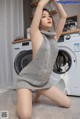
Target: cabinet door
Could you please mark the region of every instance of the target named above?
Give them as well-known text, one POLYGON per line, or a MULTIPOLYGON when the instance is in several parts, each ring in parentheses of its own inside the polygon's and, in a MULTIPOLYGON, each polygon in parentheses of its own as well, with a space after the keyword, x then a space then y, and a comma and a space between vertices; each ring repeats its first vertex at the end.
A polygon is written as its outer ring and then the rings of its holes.
POLYGON ((24 18, 24 36, 26 39, 27 35, 26 29, 30 27, 31 21, 31 13, 32 9, 31 8, 31 4, 32 0, 23 0, 23 6, 24 18))

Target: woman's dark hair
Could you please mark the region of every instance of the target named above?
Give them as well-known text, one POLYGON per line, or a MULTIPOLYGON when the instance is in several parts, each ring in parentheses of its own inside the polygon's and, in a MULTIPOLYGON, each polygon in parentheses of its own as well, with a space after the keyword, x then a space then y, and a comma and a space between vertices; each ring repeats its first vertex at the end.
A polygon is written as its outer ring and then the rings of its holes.
POLYGON ((54 30, 55 28, 55 23, 53 18, 49 10, 45 8, 43 8, 43 11, 47 11, 51 17, 54 24, 53 23, 54 26, 54 30))

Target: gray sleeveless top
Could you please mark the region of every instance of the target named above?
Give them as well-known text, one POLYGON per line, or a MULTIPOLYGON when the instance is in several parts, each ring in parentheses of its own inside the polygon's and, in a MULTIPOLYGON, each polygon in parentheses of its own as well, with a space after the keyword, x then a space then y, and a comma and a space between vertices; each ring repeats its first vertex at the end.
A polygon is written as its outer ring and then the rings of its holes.
POLYGON ((53 36, 57 34, 54 32, 49 32, 41 30, 41 32, 43 36, 43 40, 41 45, 39 49, 37 54, 33 60, 23 69, 22 70, 19 75, 17 81, 17 88, 22 88, 35 89, 39 89, 46 88, 50 87, 49 80, 49 78, 53 70, 53 66, 56 60, 56 58, 58 54, 58 50, 57 41, 53 39, 53 36))

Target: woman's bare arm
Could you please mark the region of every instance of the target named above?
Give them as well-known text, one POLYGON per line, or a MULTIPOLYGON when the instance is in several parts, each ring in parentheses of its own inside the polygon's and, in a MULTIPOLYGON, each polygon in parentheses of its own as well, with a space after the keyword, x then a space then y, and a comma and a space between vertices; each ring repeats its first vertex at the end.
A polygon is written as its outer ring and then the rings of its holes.
POLYGON ((60 3, 57 3, 57 0, 52 0, 56 7, 58 11, 60 18, 59 22, 55 30, 57 34, 56 36, 58 40, 59 38, 60 37, 64 27, 67 16, 67 15, 64 9, 60 3))
POLYGON ((42 11, 44 7, 50 0, 40 0, 38 4, 33 18, 30 28, 30 34, 32 35, 36 34, 34 33, 39 30, 39 26, 42 14, 42 11))

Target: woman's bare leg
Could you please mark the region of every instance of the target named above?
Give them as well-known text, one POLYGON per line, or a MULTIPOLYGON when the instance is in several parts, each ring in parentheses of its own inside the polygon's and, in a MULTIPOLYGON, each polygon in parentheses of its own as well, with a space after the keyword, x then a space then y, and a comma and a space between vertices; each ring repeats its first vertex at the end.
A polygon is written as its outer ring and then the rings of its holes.
MULTIPOLYGON (((41 94, 41 95, 43 95, 49 98, 50 99, 55 102, 58 105, 63 107, 65 107, 67 108, 70 107, 70 103, 71 103, 70 99, 68 98, 68 96, 65 95, 62 91, 59 90, 57 87, 53 86, 51 88, 47 89, 38 90, 37 93, 41 94)), ((38 97, 38 98, 40 98, 38 97)), ((39 100, 39 99, 38 100, 39 100)))
POLYGON ((17 115, 18 115, 20 119, 31 119, 32 111, 32 91, 28 89, 18 89, 17 92, 17 105, 16 109, 17 115))

